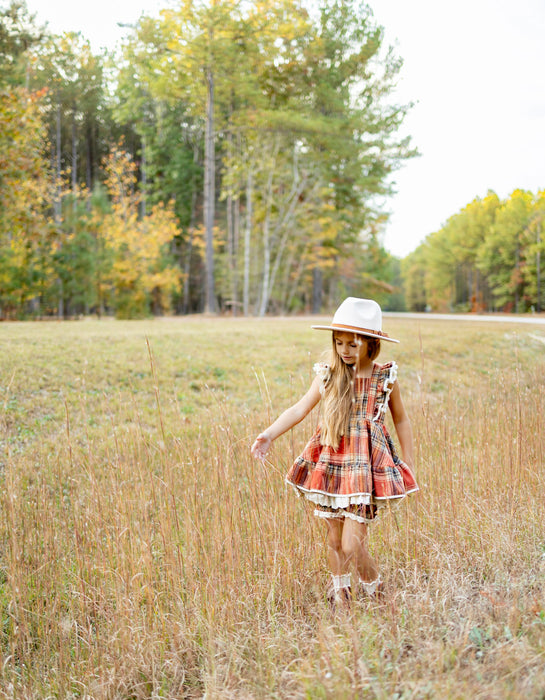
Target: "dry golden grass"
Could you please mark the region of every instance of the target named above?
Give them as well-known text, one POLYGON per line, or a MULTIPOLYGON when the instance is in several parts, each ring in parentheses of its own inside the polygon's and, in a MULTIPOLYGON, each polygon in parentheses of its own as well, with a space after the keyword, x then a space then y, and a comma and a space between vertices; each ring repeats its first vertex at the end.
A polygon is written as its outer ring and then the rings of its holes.
POLYGON ((413 421, 418 454, 417 475, 423 491, 373 527, 371 543, 388 586, 384 604, 355 603, 349 614, 332 615, 323 597, 327 584, 323 527, 283 483, 283 474, 310 434, 316 415, 277 442, 267 469, 250 458, 248 447, 258 431, 308 387, 312 365, 329 342, 329 334, 310 332, 308 319, 248 320, 194 318, 148 322, 94 322, 18 324, 0 326, 1 552, 0 592, 1 698, 277 698, 390 699, 429 698, 536 699, 545 697, 545 591, 544 352, 545 330, 529 326, 390 319, 385 325, 403 344, 383 348, 381 358, 398 360, 402 392, 413 421))

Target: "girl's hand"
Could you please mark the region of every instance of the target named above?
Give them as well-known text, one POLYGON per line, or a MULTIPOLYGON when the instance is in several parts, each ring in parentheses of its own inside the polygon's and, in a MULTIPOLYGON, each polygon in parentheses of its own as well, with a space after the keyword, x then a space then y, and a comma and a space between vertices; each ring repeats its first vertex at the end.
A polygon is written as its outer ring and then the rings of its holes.
POLYGON ((264 461, 266 455, 272 443, 272 440, 266 432, 264 433, 260 433, 257 437, 251 448, 251 453, 254 458, 264 461))

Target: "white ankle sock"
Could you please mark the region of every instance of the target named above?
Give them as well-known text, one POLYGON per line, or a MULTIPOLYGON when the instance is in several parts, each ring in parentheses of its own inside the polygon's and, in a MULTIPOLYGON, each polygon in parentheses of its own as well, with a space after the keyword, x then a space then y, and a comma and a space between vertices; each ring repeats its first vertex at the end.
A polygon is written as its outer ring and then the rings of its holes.
POLYGON ((369 595, 374 595, 376 591, 377 587, 381 582, 381 578, 379 574, 374 581, 369 582, 365 582, 360 578, 359 582, 365 592, 369 595))
POLYGON ((333 585, 336 592, 343 588, 350 588, 351 584, 351 573, 340 575, 332 575, 333 585))

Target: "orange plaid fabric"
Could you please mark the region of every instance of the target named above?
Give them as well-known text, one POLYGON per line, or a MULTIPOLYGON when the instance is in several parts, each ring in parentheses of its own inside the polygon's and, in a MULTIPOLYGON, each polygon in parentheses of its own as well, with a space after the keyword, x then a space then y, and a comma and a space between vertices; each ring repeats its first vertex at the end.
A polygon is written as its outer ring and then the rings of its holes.
POLYGON ((419 489, 411 468, 398 457, 391 437, 384 423, 385 410, 379 410, 386 404, 397 372, 395 362, 382 365, 376 363, 371 377, 367 379, 356 379, 354 386, 355 401, 347 432, 342 438, 337 450, 320 444, 320 427, 314 434, 287 474, 286 481, 316 506, 315 514, 322 517, 350 517, 358 521, 367 522, 375 519, 378 509, 393 500, 398 500, 419 489))

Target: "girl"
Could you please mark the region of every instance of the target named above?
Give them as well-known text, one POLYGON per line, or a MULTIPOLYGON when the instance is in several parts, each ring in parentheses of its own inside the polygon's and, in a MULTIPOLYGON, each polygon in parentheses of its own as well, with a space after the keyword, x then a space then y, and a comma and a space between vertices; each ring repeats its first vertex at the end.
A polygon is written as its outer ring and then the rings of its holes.
POLYGON ((330 326, 312 326, 313 330, 333 330, 333 349, 329 365, 321 362, 313 366, 316 376, 307 393, 296 403, 285 411, 263 432, 258 435, 251 448, 253 456, 263 461, 273 441, 298 423, 322 400, 322 421, 301 455, 296 460, 286 477, 288 483, 315 505, 315 515, 324 519, 328 529, 328 561, 332 575, 333 584, 329 599, 332 603, 347 602, 351 595, 351 569, 357 574, 357 591, 374 597, 380 589, 381 581, 376 564, 367 549, 367 526, 377 515, 379 509, 392 501, 398 501, 418 489, 413 473, 413 443, 411 425, 402 401, 399 386, 396 380, 397 366, 393 361, 382 365, 374 361, 380 350, 380 340, 399 343, 382 331, 382 316, 380 306, 372 300, 349 297, 338 307, 330 326), (397 454, 384 422, 384 416, 389 406, 401 448, 403 462, 397 454))

